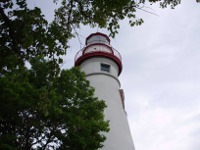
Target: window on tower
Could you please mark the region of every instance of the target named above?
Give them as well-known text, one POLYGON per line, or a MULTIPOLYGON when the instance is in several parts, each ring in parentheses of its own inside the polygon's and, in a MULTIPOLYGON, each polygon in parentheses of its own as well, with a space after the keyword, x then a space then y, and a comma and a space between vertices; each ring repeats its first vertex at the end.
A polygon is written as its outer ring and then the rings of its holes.
POLYGON ((110 72, 110 65, 101 63, 101 71, 110 72))

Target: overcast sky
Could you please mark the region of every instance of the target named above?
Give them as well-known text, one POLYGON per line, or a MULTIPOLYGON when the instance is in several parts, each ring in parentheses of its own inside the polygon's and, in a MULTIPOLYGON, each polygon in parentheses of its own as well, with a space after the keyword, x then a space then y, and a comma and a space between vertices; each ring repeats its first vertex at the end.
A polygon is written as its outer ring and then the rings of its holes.
MULTIPOLYGON (((155 5, 151 6, 152 9, 145 8, 159 16, 154 15, 138 10, 137 15, 145 20, 142 26, 134 28, 129 27, 127 21, 122 21, 119 33, 115 39, 111 39, 111 45, 121 53, 123 60, 123 70, 120 76, 120 80, 125 93, 125 100, 127 115, 136 150, 200 150, 200 5, 193 0, 182 0, 182 4, 173 9, 161 9, 155 5)), ((98 31, 107 34, 107 30, 97 29, 91 29, 87 27, 83 27, 79 30, 81 43, 76 38, 70 42, 70 47, 64 61, 63 68, 69 68, 73 66, 75 53, 84 46, 85 38, 90 34, 98 31)))

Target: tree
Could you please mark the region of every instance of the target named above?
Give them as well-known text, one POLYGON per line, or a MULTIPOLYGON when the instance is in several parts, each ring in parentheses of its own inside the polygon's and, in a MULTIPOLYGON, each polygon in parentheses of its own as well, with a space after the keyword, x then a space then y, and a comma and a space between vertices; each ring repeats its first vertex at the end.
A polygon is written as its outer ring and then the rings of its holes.
POLYGON ((105 136, 100 132, 108 132, 108 122, 105 122, 103 112, 105 105, 104 101, 98 99, 93 97, 94 89, 89 86, 89 82, 85 78, 85 74, 75 67, 69 70, 62 70, 59 76, 52 78, 51 73, 51 67, 48 62, 43 59, 42 60, 36 59, 31 59, 32 68, 30 69, 23 67, 19 69, 15 69, 0 78, 0 87, 1 92, 0 97, 1 101, 0 110, 0 149, 48 149, 53 148, 76 150, 80 149, 87 150, 92 150, 97 149, 102 146, 102 142, 105 140, 105 136))

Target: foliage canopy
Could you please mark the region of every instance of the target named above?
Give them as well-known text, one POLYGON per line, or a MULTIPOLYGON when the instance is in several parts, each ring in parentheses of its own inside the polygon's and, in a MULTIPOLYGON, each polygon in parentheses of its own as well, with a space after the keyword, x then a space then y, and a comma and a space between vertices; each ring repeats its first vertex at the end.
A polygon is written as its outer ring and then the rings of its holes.
POLYGON ((104 101, 99 100, 93 96, 95 90, 89 86, 89 82, 85 78, 85 74, 79 71, 79 69, 75 68, 68 70, 62 70, 59 76, 52 78, 51 75, 51 69, 48 62, 44 60, 32 59, 31 62, 33 68, 29 69, 22 67, 19 69, 15 69, 8 73, 4 74, 0 79, 0 92, 1 90, 0 98, 1 102, 0 109, 0 149, 51 149, 49 148, 57 149, 76 150, 80 149, 87 150, 92 150, 97 149, 102 146, 102 142, 105 140, 105 136, 101 132, 108 132, 108 122, 105 122, 103 112, 105 105, 104 101))

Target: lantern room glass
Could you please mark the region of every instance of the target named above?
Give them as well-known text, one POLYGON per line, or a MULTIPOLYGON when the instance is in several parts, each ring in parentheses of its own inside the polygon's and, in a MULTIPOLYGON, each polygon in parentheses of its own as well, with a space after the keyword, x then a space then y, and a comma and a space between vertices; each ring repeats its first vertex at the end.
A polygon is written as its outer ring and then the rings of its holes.
POLYGON ((88 39, 86 43, 87 43, 87 46, 93 44, 100 43, 104 44, 109 45, 109 41, 106 39, 107 38, 101 35, 94 35, 88 39))

